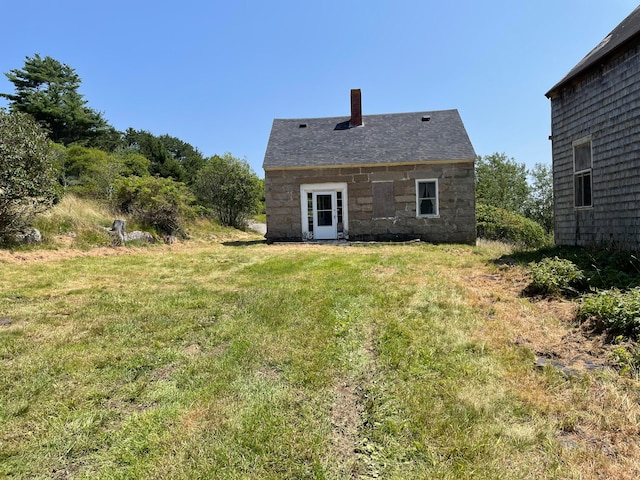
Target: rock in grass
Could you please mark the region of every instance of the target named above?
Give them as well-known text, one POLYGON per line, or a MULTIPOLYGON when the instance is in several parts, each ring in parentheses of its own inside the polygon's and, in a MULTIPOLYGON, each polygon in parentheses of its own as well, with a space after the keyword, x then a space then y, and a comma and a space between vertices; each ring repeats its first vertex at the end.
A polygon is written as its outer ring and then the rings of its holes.
POLYGON ((14 241, 19 244, 36 244, 42 242, 42 236, 39 230, 35 228, 30 228, 14 235, 14 241))

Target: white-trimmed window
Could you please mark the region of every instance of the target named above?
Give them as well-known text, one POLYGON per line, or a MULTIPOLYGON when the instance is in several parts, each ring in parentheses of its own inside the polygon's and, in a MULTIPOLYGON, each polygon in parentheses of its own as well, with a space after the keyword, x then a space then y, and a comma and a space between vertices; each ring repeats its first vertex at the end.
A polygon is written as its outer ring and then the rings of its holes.
POLYGON ((418 179, 416 182, 416 213, 417 217, 434 217, 439 215, 438 194, 438 183, 437 179, 418 179))
POLYGON ((576 208, 592 207, 592 152, 591 137, 586 137, 573 142, 574 178, 574 204, 576 208))

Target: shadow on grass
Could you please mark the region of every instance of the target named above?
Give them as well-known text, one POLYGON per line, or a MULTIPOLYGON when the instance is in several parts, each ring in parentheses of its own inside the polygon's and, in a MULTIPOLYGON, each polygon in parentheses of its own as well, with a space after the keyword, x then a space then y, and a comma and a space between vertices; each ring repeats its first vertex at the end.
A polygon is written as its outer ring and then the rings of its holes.
POLYGON ((235 241, 230 241, 222 242, 222 245, 226 246, 237 247, 244 247, 248 246, 266 244, 266 240, 262 239, 263 240, 257 240, 235 241))

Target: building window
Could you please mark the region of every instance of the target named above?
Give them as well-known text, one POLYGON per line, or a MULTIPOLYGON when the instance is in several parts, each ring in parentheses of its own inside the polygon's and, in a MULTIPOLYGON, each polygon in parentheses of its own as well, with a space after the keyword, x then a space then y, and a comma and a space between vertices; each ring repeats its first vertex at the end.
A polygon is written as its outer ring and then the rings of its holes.
POLYGON ((432 180, 416 180, 416 195, 417 205, 416 210, 418 218, 419 217, 439 216, 438 197, 438 181, 434 179, 432 180))
POLYGON ((573 143, 574 165, 574 197, 575 207, 592 207, 592 151, 590 138, 577 141, 573 143))
POLYGON ((395 209, 394 186, 393 181, 385 181, 381 182, 372 182, 373 218, 393 218, 396 213, 395 209))

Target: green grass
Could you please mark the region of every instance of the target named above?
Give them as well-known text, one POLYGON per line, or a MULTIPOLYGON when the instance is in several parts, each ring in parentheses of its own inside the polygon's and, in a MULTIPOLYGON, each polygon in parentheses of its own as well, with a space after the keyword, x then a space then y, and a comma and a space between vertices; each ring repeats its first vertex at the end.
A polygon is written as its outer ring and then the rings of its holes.
MULTIPOLYGON (((456 279, 486 265, 491 249, 461 246, 385 245, 358 247, 282 246, 213 244, 207 248, 173 251, 166 249, 113 257, 91 257, 18 265, 0 263, 0 317, 11 318, 11 324, 0 329, 0 475, 19 478, 80 478, 103 479, 160 478, 336 479, 349 478, 566 478, 568 470, 560 463, 553 419, 544 419, 507 384, 506 353, 491 348, 473 335, 483 320, 456 279)), ((527 368, 530 357, 509 355, 509 360, 527 368)))

